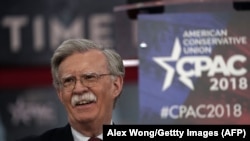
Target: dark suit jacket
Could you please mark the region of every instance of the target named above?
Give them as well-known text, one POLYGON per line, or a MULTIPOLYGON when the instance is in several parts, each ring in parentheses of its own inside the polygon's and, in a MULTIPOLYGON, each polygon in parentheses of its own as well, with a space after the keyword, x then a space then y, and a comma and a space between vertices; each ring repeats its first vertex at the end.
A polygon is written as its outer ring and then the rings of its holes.
POLYGON ((59 128, 52 129, 47 131, 40 135, 36 136, 30 136, 23 138, 19 140, 16 141, 74 141, 73 138, 73 137, 70 126, 68 123, 66 126, 59 128))

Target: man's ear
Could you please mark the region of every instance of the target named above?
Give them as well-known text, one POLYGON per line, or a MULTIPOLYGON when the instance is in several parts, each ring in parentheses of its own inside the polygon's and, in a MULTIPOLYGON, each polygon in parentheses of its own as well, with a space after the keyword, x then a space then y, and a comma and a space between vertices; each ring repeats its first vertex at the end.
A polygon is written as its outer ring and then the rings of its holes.
POLYGON ((114 85, 115 89, 114 92, 115 90, 114 95, 114 97, 118 97, 120 95, 123 88, 123 85, 124 81, 122 76, 117 76, 114 81, 114 85))

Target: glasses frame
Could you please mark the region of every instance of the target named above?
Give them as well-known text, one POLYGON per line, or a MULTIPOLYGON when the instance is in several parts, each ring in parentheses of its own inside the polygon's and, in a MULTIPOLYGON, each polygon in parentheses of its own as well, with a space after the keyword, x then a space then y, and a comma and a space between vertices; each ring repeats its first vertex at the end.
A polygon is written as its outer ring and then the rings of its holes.
POLYGON ((78 80, 80 81, 81 85, 83 85, 87 87, 91 87, 97 84, 100 78, 104 76, 110 75, 114 75, 110 73, 97 74, 99 73, 85 73, 80 75, 80 79, 78 79, 74 76, 64 77, 66 78, 61 79, 60 84, 62 87, 64 89, 68 91, 72 91, 75 87, 78 80))

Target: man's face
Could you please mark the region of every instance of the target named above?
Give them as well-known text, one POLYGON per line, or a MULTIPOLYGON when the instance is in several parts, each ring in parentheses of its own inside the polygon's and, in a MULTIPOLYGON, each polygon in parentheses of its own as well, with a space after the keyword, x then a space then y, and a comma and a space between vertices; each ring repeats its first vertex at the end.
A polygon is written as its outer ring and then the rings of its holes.
POLYGON ((63 60, 59 67, 59 77, 61 82, 70 82, 73 77, 76 81, 75 85, 70 89, 61 86, 57 91, 59 97, 66 109, 69 117, 69 122, 74 125, 79 123, 90 123, 94 121, 98 121, 104 123, 109 124, 111 119, 114 101, 116 97, 120 94, 122 87, 123 82, 121 77, 114 78, 113 80, 111 75, 104 75, 100 77, 95 83, 89 86, 81 83, 80 79, 86 74, 94 73, 97 74, 108 74, 110 73, 107 68, 107 64, 105 56, 101 52, 97 50, 92 50, 82 53, 75 53, 63 60))

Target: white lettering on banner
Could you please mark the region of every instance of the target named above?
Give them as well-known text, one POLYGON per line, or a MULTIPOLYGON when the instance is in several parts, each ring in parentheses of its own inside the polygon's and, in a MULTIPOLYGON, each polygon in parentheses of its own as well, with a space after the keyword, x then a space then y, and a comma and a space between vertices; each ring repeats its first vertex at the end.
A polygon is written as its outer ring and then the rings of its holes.
POLYGON ((94 14, 96 15, 92 15, 89 20, 89 28, 91 32, 90 33, 90 39, 94 40, 95 41, 103 44, 109 47, 112 47, 114 43, 112 39, 110 37, 112 33, 112 31, 109 27, 108 29, 107 26, 108 25, 112 22, 113 22, 114 18, 109 14, 94 14))
POLYGON ((240 68, 238 69, 234 67, 234 64, 238 62, 244 62, 247 60, 245 56, 237 54, 230 57, 226 63, 225 61, 221 55, 216 55, 213 60, 209 57, 201 56, 202 57, 195 56, 197 57, 192 57, 192 56, 180 58, 180 59, 177 64, 176 67, 178 73, 181 74, 181 77, 186 78, 194 76, 197 77, 201 77, 203 71, 208 71, 207 76, 213 76, 216 74, 220 73, 224 75, 225 76, 232 76, 230 75, 237 76, 241 76, 247 73, 247 69, 245 68, 240 68), (188 71, 184 69, 184 66, 188 64, 193 65, 194 65, 194 68, 189 70, 188 71))
POLYGON ((183 44, 186 46, 201 46, 218 45, 231 45, 246 44, 247 42, 247 41, 246 37, 226 37, 222 38, 209 38, 193 39, 185 39, 183 40, 183 44))
MULTIPOLYGON (((233 76, 237 77, 245 75, 247 73, 247 69, 242 66, 243 67, 238 67, 237 68, 235 64, 239 63, 243 63, 247 61, 247 57, 241 54, 236 54, 231 56, 226 60, 224 59, 222 55, 216 55, 212 58, 208 56, 185 56, 180 58, 181 50, 181 46, 180 42, 178 38, 176 38, 174 44, 171 56, 165 57, 153 57, 153 61, 154 61, 159 65, 166 70, 166 74, 164 82, 163 81, 162 91, 164 91, 170 87, 172 83, 175 73, 175 68, 168 64, 168 62, 176 62, 176 72, 177 72, 179 76, 179 80, 189 88, 194 91, 194 85, 191 79, 193 77, 201 77, 204 72, 207 72, 207 76, 211 78, 217 74, 221 74, 225 76, 233 76), (186 66, 190 66, 187 70, 186 66)), ((242 90, 247 89, 248 86, 246 86, 244 81, 244 87, 240 87, 234 88, 236 89, 240 89, 242 90)), ((242 84, 243 80, 242 79, 239 85, 239 86, 242 84)), ((208 49, 206 53, 211 53, 208 49)), ((220 90, 223 89, 222 87, 220 90)), ((212 90, 212 88, 209 89, 212 90)))
POLYGON ((199 30, 190 30, 184 31, 183 36, 184 37, 217 37, 215 36, 219 37, 226 36, 228 35, 228 31, 224 29, 203 29, 199 30))
POLYGON ((56 17, 52 17, 49 23, 50 27, 50 36, 51 34, 50 43, 50 48, 51 46, 53 50, 54 49, 56 48, 58 44, 60 44, 62 40, 69 38, 76 38, 83 37, 83 32, 82 25, 83 27, 83 22, 81 18, 76 18, 71 24, 71 25, 66 28, 56 17))
POLYGON ((3 27, 11 28, 10 29, 10 36, 11 40, 10 41, 10 45, 11 51, 16 52, 18 52, 20 50, 21 46, 21 28, 23 28, 28 22, 28 17, 26 16, 8 16, 10 17, 5 17, 2 22, 3 27))
POLYGON ((74 18, 67 26, 61 21, 60 21, 58 17, 53 17, 53 16, 46 18, 42 15, 35 15, 32 19, 27 15, 7 15, 1 19, 1 24, 4 28, 9 29, 10 37, 9 35, 10 51, 13 53, 19 53, 23 47, 23 42, 22 40, 24 35, 24 30, 26 30, 29 26, 32 31, 30 37, 31 35, 31 40, 30 40, 33 44, 33 51, 40 52, 44 50, 46 42, 48 42, 50 47, 49 48, 53 50, 64 40, 67 38, 86 38, 87 34, 89 34, 89 38, 97 42, 104 44, 104 46, 112 48, 114 44, 114 40, 112 36, 113 32, 112 26, 111 26, 114 21, 113 19, 113 15, 109 13, 98 14, 90 15, 88 20, 89 20, 88 25, 86 26, 84 25, 86 19, 80 16, 74 18), (89 30, 84 29, 89 26, 89 30), (46 37, 45 33, 50 34, 46 37), (48 22, 48 28, 45 26, 48 22))
POLYGON ((33 27, 34 43, 33 41, 35 51, 38 52, 42 50, 45 44, 44 40, 43 40, 45 35, 44 34, 44 29, 43 31, 44 24, 44 20, 42 16, 36 16, 34 19, 33 27))
POLYGON ((184 54, 203 54, 212 53, 212 48, 210 47, 184 47, 183 50, 184 54))
POLYGON ((200 104, 196 106, 190 105, 176 105, 166 106, 162 107, 161 112, 161 118, 164 119, 170 118, 175 119, 182 119, 194 118, 198 118, 203 119, 208 118, 212 119, 213 118, 237 118, 241 117, 241 116, 243 112, 242 105, 237 103, 233 104, 200 104))

